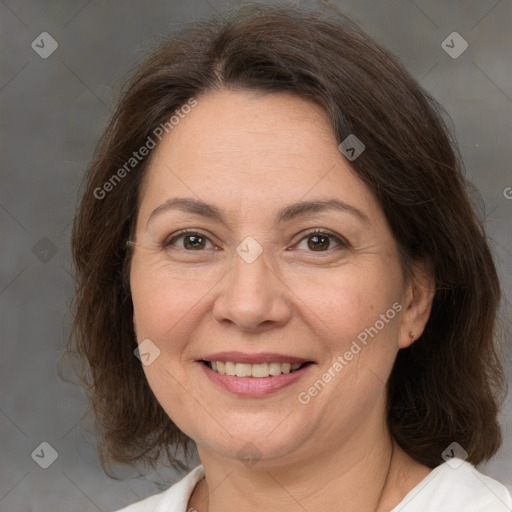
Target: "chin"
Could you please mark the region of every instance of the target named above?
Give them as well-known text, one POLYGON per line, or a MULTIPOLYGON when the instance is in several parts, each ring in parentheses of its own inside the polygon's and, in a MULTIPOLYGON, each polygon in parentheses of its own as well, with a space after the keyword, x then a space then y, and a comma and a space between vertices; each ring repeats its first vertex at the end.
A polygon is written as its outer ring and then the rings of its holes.
POLYGON ((196 442, 200 456, 202 452, 214 452, 219 456, 231 459, 238 459, 249 468, 258 461, 270 466, 293 462, 294 459, 303 460, 298 453, 300 449, 311 435, 304 428, 304 421, 300 425, 293 425, 292 421, 297 421, 297 417, 292 414, 287 420, 285 415, 267 416, 259 420, 253 415, 251 421, 232 421, 228 418, 219 418, 220 425, 215 422, 215 432, 209 431, 210 436, 205 436, 205 430, 201 431, 197 436, 191 435, 196 442), (291 422, 287 426, 283 425, 288 421, 291 422))

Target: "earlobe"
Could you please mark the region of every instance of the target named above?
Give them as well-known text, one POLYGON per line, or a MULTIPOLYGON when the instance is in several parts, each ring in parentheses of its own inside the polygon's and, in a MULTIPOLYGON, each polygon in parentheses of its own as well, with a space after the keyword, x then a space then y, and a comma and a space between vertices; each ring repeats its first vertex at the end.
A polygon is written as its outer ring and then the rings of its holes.
POLYGON ((413 274, 407 289, 407 298, 404 309, 398 343, 400 348, 406 348, 416 341, 421 335, 429 318, 435 293, 435 281, 432 270, 425 264, 418 263, 414 265, 413 274))

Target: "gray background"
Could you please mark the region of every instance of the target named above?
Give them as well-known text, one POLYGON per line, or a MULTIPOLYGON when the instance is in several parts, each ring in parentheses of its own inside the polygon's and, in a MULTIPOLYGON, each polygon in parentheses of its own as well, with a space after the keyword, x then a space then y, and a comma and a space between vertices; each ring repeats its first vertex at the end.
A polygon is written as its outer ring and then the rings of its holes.
MULTIPOLYGON (((165 472, 139 477, 124 468, 119 468, 120 480, 110 479, 100 470, 88 424, 79 420, 86 406, 84 393, 76 386, 62 381, 56 371, 71 321, 67 308, 73 290, 70 275, 70 224, 76 204, 78 185, 106 123, 123 78, 159 34, 164 34, 183 23, 235 7, 241 2, 207 1, 66 1, 7 0, 0 2, 0 81, 1 131, 0 228, 1 240, 0 295, 1 321, 0 398, 0 511, 110 511, 159 491, 159 481, 174 481, 181 475, 165 472), (30 45, 43 32, 48 32, 59 43, 56 52, 43 60, 30 45), (59 456, 47 470, 40 467, 30 455, 44 441, 56 450, 59 456)), ((403 0, 364 1, 343 0, 332 3, 359 21, 371 35, 401 58, 410 71, 447 109, 462 150, 469 176, 482 194, 486 227, 498 260, 506 295, 503 316, 509 318, 512 287, 512 199, 507 199, 505 190, 512 185, 511 159, 512 105, 511 40, 512 0, 453 1, 403 0), (467 50, 454 60, 441 48, 441 42, 455 30, 470 44, 467 50)), ((510 394, 501 418, 505 442, 497 457, 479 469, 512 487, 512 402, 510 394)), ((510 323, 507 319, 508 339, 507 371, 511 381, 510 323)), ((307 9, 317 4, 300 2, 307 9)))

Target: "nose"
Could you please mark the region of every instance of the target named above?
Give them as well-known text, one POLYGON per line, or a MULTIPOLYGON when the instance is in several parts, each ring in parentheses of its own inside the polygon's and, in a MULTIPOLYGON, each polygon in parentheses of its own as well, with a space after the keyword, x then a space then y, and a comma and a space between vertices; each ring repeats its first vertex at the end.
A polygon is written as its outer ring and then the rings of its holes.
POLYGON ((263 252, 257 259, 249 263, 237 254, 234 255, 233 267, 219 284, 218 294, 216 298, 213 310, 213 316, 218 322, 236 325, 241 331, 262 332, 270 329, 284 326, 290 319, 292 309, 290 299, 290 290, 270 266, 263 252))

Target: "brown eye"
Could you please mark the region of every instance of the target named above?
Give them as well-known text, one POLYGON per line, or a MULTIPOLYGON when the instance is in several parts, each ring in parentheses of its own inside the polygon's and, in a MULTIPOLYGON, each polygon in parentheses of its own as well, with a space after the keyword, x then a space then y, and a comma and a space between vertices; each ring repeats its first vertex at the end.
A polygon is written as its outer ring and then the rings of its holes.
POLYGON ((177 247, 188 251, 200 251, 206 248, 206 244, 209 242, 211 244, 210 240, 205 236, 199 233, 189 232, 181 232, 171 237, 164 242, 163 247, 167 247, 171 246, 176 245, 175 242, 182 239, 184 244, 177 247))
POLYGON ((340 248, 348 248, 349 246, 348 242, 330 232, 324 231, 314 231, 306 235, 299 243, 299 249, 302 242, 307 241, 306 245, 307 245, 306 249, 310 252, 325 252, 337 246, 340 248))
POLYGON ((320 250, 327 250, 330 244, 330 240, 328 236, 315 234, 307 236, 308 242, 308 246, 311 250, 315 251, 320 250))
POLYGON ((204 247, 206 242, 206 238, 201 236, 191 235, 186 235, 183 237, 184 243, 184 248, 187 249, 203 249, 204 247), (188 239, 188 244, 187 242, 188 239))

